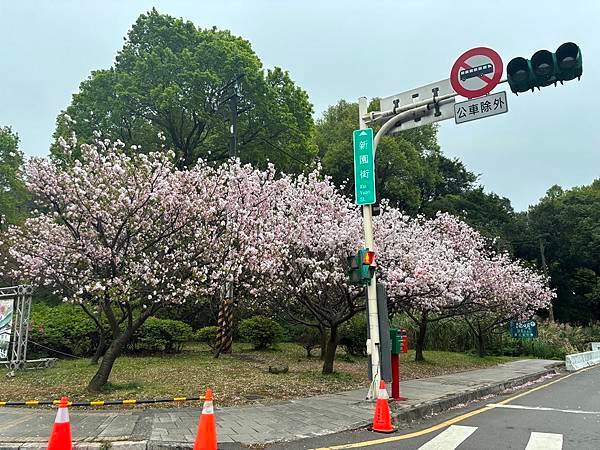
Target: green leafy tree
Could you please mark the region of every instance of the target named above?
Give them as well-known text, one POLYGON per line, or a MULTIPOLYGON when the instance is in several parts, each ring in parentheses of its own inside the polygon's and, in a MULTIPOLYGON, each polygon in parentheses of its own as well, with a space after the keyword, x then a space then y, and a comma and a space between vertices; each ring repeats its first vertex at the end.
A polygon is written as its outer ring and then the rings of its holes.
MULTIPOLYGON (((437 128, 432 125, 408 130, 396 135, 383 137, 377 149, 376 170, 379 198, 387 198, 396 206, 411 214, 422 212, 427 204, 445 195, 460 193, 470 189, 478 176, 469 172, 459 160, 446 158, 442 153, 437 142, 437 128)), ((337 185, 345 183, 346 193, 353 194, 353 154, 352 133, 358 123, 358 104, 342 100, 330 107, 316 125, 316 141, 324 171, 331 176, 337 185)), ((370 104, 370 109, 379 109, 378 98, 370 104)))
POLYGON ((598 281, 600 274, 600 180, 595 180, 591 185, 578 187, 566 191, 559 186, 552 186, 540 201, 529 209, 527 216, 527 239, 522 239, 528 244, 516 246, 517 254, 528 259, 537 258, 537 262, 541 265, 540 240, 543 247, 547 267, 558 296, 555 302, 555 316, 559 321, 587 323, 591 321, 600 319, 600 309, 598 281))
POLYGON ((511 250, 513 241, 517 232, 517 227, 515 214, 509 199, 497 195, 493 193, 486 193, 482 186, 468 191, 455 194, 451 193, 444 195, 428 204, 425 209, 426 214, 431 215, 438 211, 447 212, 459 217, 489 238, 497 240, 496 244, 499 249, 506 250, 511 250))
MULTIPOLYGON (((312 106, 305 91, 296 86, 287 72, 279 68, 265 71, 249 42, 225 30, 197 28, 193 23, 161 14, 154 9, 139 17, 129 32, 113 66, 108 69, 94 71, 89 78, 82 82, 70 105, 58 118, 55 139, 69 135, 72 128, 80 142, 91 142, 96 136, 122 140, 133 152, 154 151, 162 146, 175 150, 178 167, 192 166, 198 159, 221 160, 228 157, 230 137, 230 99, 236 84, 238 95, 238 150, 241 160, 263 166, 269 161, 287 172, 298 172, 313 161, 316 151, 313 140, 312 106)), ((62 148, 55 142, 50 151, 56 158, 62 159, 62 148)))
POLYGON ((19 139, 17 134, 13 132, 10 127, 0 127, 0 231, 8 224, 17 223, 26 216, 27 191, 21 177, 21 171, 23 163, 23 153, 18 149, 19 139))

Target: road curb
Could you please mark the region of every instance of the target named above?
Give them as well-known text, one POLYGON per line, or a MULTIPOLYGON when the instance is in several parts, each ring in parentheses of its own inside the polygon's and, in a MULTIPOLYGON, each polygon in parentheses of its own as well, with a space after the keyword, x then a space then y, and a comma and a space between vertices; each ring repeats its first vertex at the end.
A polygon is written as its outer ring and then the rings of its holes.
POLYGON ((548 366, 543 370, 535 373, 512 378, 503 382, 493 384, 457 394, 452 394, 442 398, 432 401, 410 406, 400 410, 396 409, 392 405, 392 417, 397 422, 407 422, 421 419, 447 410, 455 406, 472 401, 477 400, 488 395, 498 394, 508 389, 513 388, 526 383, 537 380, 549 374, 557 373, 559 368, 564 367, 564 362, 558 362, 548 366))
MULTIPOLYGON (((564 362, 558 361, 555 363, 547 365, 545 369, 531 374, 514 377, 503 382, 495 383, 458 393, 445 396, 432 401, 420 403, 415 405, 392 404, 392 417, 394 422, 408 422, 418 420, 444 411, 461 404, 480 399, 488 395, 498 394, 504 391, 539 379, 547 375, 557 373, 560 368, 564 368, 564 362)), ((193 447, 193 443, 159 441, 155 440, 141 440, 137 441, 124 440, 120 441, 113 441, 79 442, 74 444, 74 450, 103 450, 108 449, 131 450, 164 450, 189 449, 193 447)), ((46 442, 33 442, 0 442, 0 450, 45 449, 46 442)), ((336 432, 345 431, 350 431, 364 428, 371 424, 370 419, 363 422, 357 422, 343 430, 336 430, 336 432)), ((219 443, 219 448, 224 450, 241 448, 241 443, 219 443)))

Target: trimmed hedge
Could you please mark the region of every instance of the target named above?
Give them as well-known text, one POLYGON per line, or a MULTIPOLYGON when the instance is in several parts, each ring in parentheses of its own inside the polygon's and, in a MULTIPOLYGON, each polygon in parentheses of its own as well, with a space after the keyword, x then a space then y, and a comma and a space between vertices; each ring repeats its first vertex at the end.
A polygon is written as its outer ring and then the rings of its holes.
POLYGON ((241 338, 245 341, 253 344, 256 350, 263 350, 281 341, 283 337, 283 329, 279 323, 269 318, 262 316, 255 316, 248 319, 242 320, 239 325, 239 333, 241 338))
POLYGON ((192 336, 192 328, 187 324, 181 321, 166 319, 160 319, 150 316, 135 334, 130 347, 133 351, 140 351, 174 353, 180 353, 185 342, 190 340, 192 336))
POLYGON ((194 340, 198 342, 203 343, 209 346, 213 351, 216 346, 216 342, 218 331, 218 326, 208 326, 202 328, 198 330, 194 333, 194 340))
POLYGON ((49 306, 45 304, 36 304, 32 306, 29 327, 29 335, 28 356, 33 357, 58 357, 65 356, 39 346, 41 345, 68 354, 78 356, 91 356, 96 348, 99 336, 94 322, 86 315, 80 307, 68 304, 62 304, 55 306, 49 306))

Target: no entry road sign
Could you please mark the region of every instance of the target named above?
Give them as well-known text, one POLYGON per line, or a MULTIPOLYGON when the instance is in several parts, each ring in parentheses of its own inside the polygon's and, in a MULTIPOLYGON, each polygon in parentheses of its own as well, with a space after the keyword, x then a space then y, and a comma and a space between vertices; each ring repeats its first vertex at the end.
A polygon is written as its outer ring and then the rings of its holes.
POLYGON ((467 98, 474 98, 483 96, 491 92, 501 79, 503 68, 502 60, 499 54, 490 48, 484 47, 478 47, 467 51, 458 58, 451 69, 450 78, 451 85, 456 93, 467 98))

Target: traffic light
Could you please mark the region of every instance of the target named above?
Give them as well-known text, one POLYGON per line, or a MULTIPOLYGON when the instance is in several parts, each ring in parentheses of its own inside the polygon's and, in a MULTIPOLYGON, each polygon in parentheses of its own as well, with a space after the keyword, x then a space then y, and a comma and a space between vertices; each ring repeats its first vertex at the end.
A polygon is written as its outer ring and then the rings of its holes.
POLYGON ((579 46, 571 42, 567 42, 558 47, 555 53, 545 50, 540 50, 534 53, 529 61, 522 57, 513 58, 507 65, 507 77, 509 85, 513 93, 517 94, 531 89, 533 91, 535 87, 539 88, 560 82, 561 84, 566 81, 581 77, 582 73, 582 55, 579 46))
POLYGON ((376 269, 374 259, 375 261, 375 252, 369 250, 365 248, 359 250, 357 254, 347 257, 348 267, 347 273, 350 279, 350 284, 361 285, 368 285, 373 277, 376 269))

